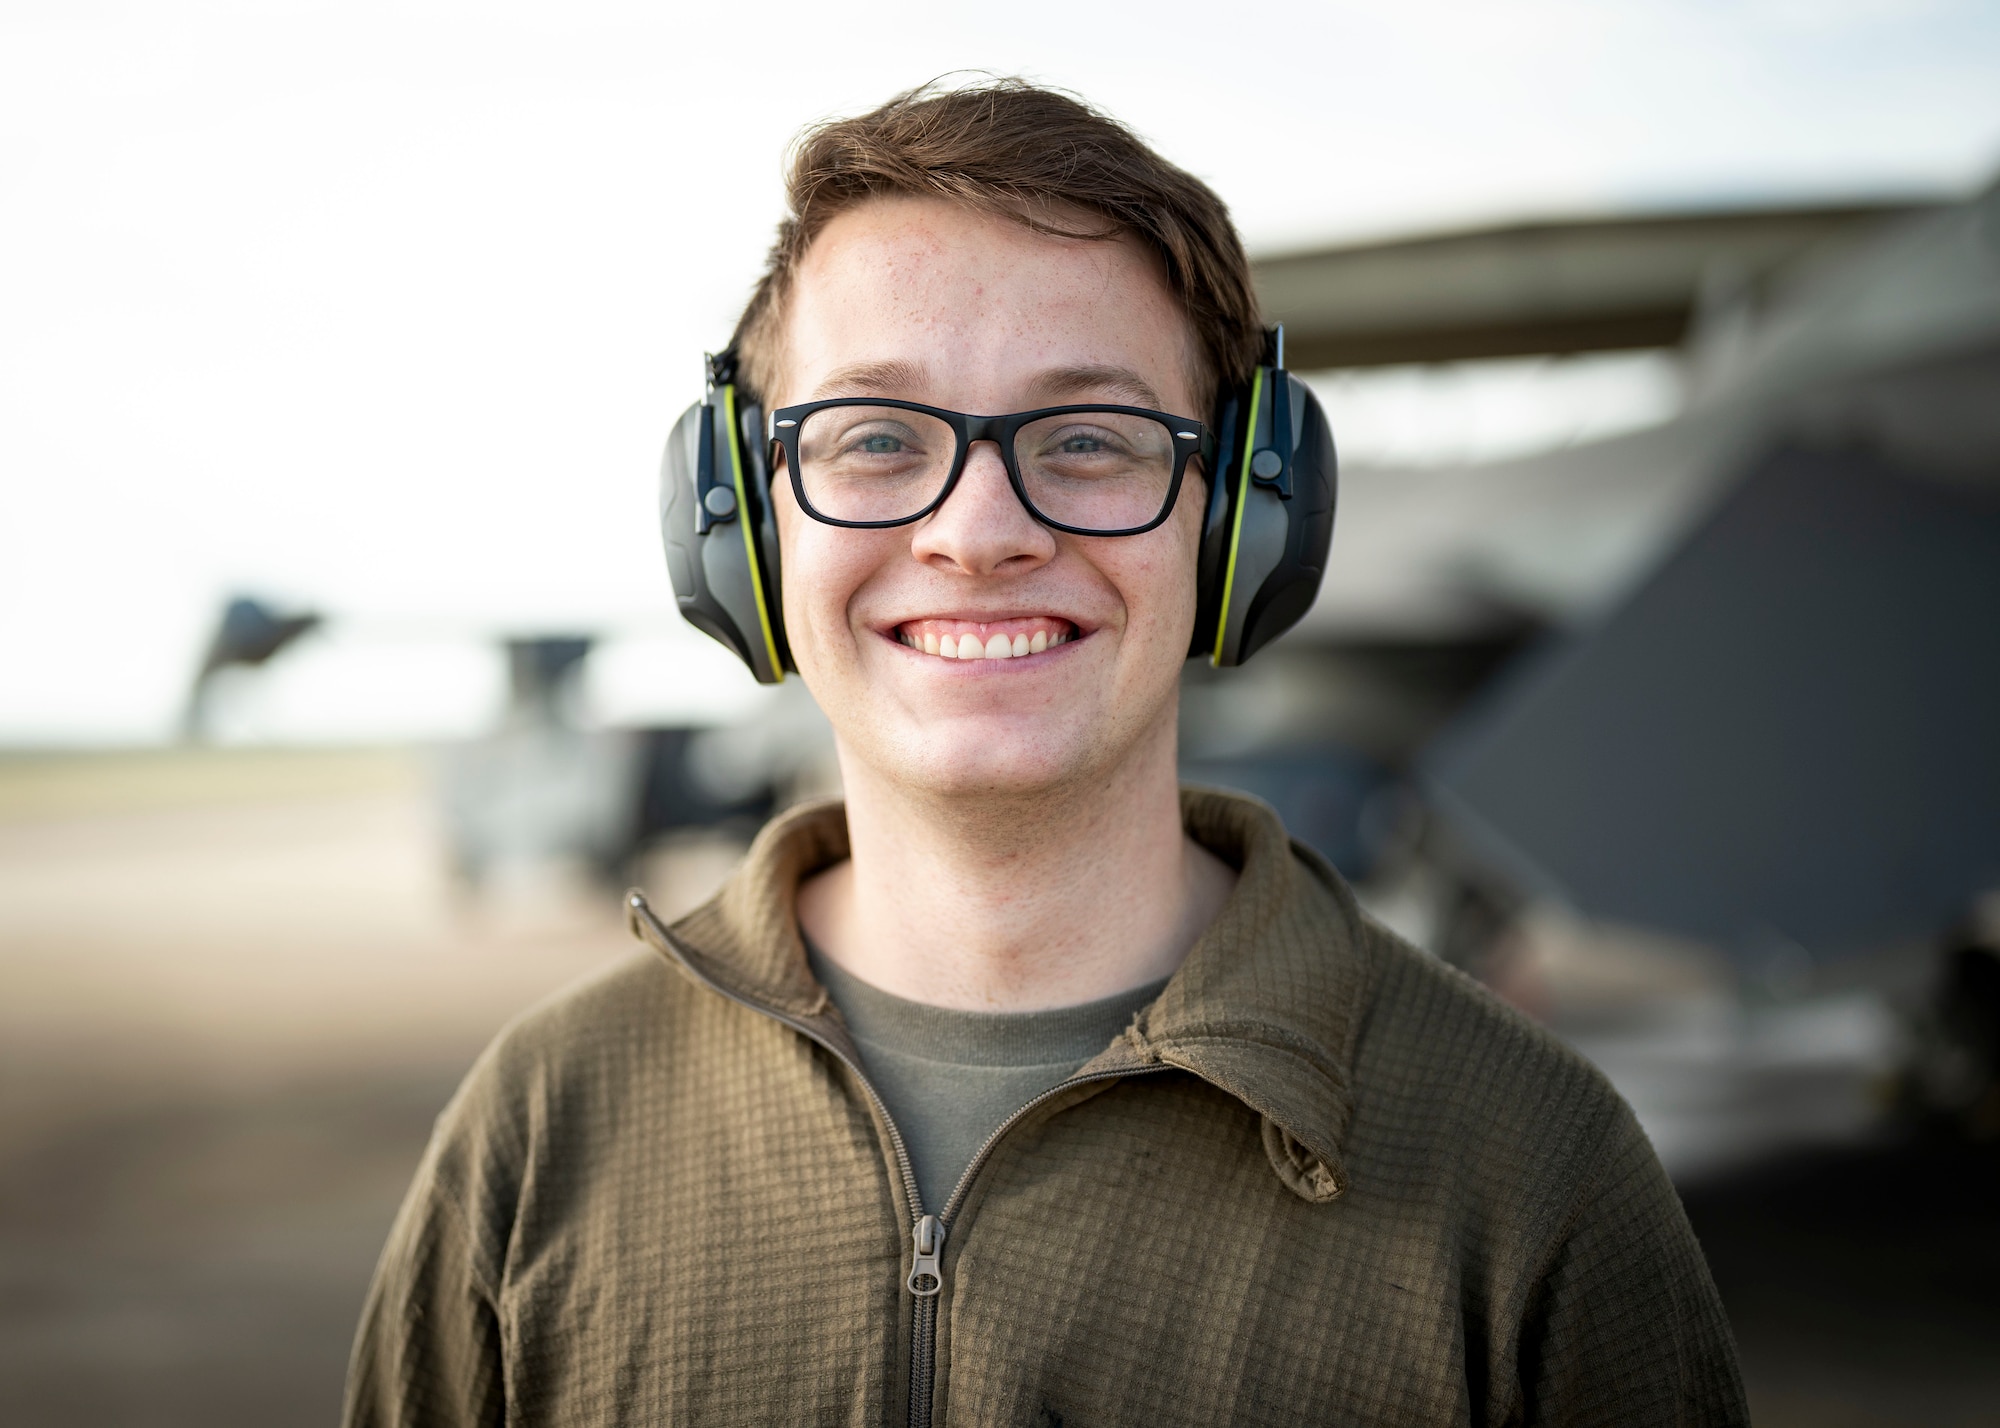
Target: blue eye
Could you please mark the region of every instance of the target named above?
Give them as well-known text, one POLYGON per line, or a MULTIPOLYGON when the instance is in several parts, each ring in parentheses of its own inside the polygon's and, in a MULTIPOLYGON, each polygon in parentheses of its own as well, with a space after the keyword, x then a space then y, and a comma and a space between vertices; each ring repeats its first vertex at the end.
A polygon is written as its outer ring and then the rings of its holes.
POLYGON ((869 454, 893 454, 902 450, 902 443, 899 438, 884 434, 876 434, 864 438, 860 445, 862 450, 869 454))
POLYGON ((1096 437, 1087 435, 1074 435, 1064 440, 1061 447, 1064 452, 1075 454, 1087 454, 1104 449, 1104 443, 1096 437))

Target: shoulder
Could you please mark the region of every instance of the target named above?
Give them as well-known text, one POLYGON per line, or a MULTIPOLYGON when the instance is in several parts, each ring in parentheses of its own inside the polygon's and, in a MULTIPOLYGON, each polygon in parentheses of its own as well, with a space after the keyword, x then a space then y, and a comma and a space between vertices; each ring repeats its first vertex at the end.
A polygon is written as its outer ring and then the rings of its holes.
POLYGON ((1357 913, 1350 927, 1368 969, 1351 1063, 1354 1110, 1346 1150, 1353 1208, 1392 1234, 1398 1270, 1452 1284, 1469 1313, 1467 1353, 1484 1357, 1496 1420, 1532 1402, 1551 1420, 1744 1422, 1726 1319, 1675 1190, 1628 1105, 1600 1071, 1549 1032, 1452 968, 1357 913))
POLYGON ((650 949, 640 946, 561 988, 514 1017, 497 1035, 488 1054, 503 1065, 541 1064, 627 1041, 633 1034, 656 1023, 691 986, 650 949))
POLYGON ((530 1161, 561 1149, 553 1143, 602 1123, 604 1111, 628 1087, 672 1059, 681 1008, 700 992, 648 950, 640 948, 588 974, 519 1014, 498 1032, 471 1067, 437 1121, 424 1169, 450 1197, 474 1204, 504 1201, 530 1161))
POLYGON ((605 1093, 615 1083, 671 1056, 685 1036, 688 1009, 709 997, 647 948, 639 948, 563 987, 514 1017, 498 1032, 469 1071, 441 1122, 469 1130, 480 1126, 499 1136, 529 1116, 540 1117, 557 1103, 605 1093))
POLYGON ((1630 1116, 1621 1098, 1600 1071, 1551 1033, 1463 972, 1406 941, 1365 912, 1345 879, 1315 851, 1292 842, 1292 895, 1322 965, 1321 985, 1343 1005, 1320 1023, 1334 1057, 1343 1064, 1357 1115, 1401 1117, 1412 1135, 1450 1137, 1460 1145, 1500 1138, 1541 1145, 1549 1138, 1591 1140, 1630 1116))
POLYGON ((1353 933, 1369 968, 1352 1050, 1354 1113, 1350 1151, 1389 1178, 1452 1188, 1468 1207, 1481 1206, 1515 1221, 1519 1229, 1558 1235, 1608 1175, 1637 1173, 1665 1185, 1665 1178, 1631 1110, 1603 1073, 1556 1037, 1460 971, 1412 946, 1371 919, 1356 914, 1353 933))
POLYGON ((1594 1118, 1612 1113, 1623 1103, 1600 1071, 1544 1027, 1505 1002, 1464 972, 1417 948, 1365 915, 1356 918, 1353 935, 1370 969, 1356 1037, 1356 1056, 1374 1077, 1447 1099, 1441 1110, 1461 1104, 1482 1112, 1502 1106, 1572 1107, 1594 1118))

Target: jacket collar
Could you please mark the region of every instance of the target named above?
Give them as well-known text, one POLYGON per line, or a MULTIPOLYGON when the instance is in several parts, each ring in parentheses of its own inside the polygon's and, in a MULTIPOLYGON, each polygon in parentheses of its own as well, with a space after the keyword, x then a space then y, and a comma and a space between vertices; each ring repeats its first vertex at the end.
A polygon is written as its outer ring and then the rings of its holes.
MULTIPOLYGON (((1339 1153, 1352 1110, 1351 1068, 1367 972, 1360 912, 1344 882, 1318 855, 1289 839, 1274 811, 1256 800, 1210 790, 1184 789, 1181 808, 1189 834, 1240 871, 1234 893, 1156 1000, 1123 1036, 1078 1074, 1161 1065, 1181 1067, 1236 1097, 1264 1117, 1265 1147, 1280 1178, 1308 1200, 1330 1200, 1346 1186, 1339 1153)), ((825 991, 811 975, 797 923, 795 901, 800 882, 848 854, 843 805, 826 801, 793 810, 769 823, 719 895, 672 926, 668 956, 728 996, 770 1011, 851 1051, 851 1042, 825 991)), ((651 943, 645 918, 635 909, 633 929, 651 943)))

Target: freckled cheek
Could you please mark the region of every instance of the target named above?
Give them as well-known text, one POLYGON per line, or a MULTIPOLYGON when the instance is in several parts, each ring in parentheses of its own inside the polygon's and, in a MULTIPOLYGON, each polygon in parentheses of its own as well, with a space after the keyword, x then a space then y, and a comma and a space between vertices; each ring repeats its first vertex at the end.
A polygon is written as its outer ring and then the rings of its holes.
POLYGON ((1143 630, 1147 638, 1164 638, 1191 624, 1196 602, 1196 567, 1199 533, 1177 516, 1149 536, 1130 538, 1135 546, 1113 576, 1125 604, 1128 625, 1143 630))
POLYGON ((896 554, 894 532, 860 532, 825 526, 792 512, 790 521, 780 518, 785 617, 795 656, 811 662, 830 645, 836 650, 852 644, 851 616, 854 602, 866 584, 896 554))

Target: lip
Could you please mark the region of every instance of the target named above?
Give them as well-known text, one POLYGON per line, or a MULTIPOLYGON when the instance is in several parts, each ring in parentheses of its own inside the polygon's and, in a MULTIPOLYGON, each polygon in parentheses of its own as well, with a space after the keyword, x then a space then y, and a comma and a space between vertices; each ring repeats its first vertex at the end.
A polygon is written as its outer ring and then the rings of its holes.
POLYGON ((1068 625, 1074 640, 1095 632, 1096 625, 1078 616, 1047 608, 1017 609, 1005 610, 926 610, 868 622, 873 632, 893 640, 901 627, 928 621, 995 627, 1018 621, 1049 621, 1068 625))
POLYGON ((938 642, 941 638, 946 650, 942 663, 954 665, 1040 663, 1088 637, 1094 629, 1083 621, 1044 608, 1025 610, 1018 606, 1009 610, 956 610, 949 612, 929 611, 875 624, 873 632, 898 649, 932 663, 939 662, 938 642), (991 651, 982 657, 954 658, 948 652, 955 636, 988 641, 998 638, 1003 647, 1011 635, 1015 652, 991 651), (1044 649, 1024 647, 1031 638, 1040 646, 1043 636, 1053 636, 1044 649))
POLYGON ((1081 617, 1057 608, 1045 606, 1015 606, 1007 608, 962 608, 916 610, 871 622, 878 632, 891 633, 901 625, 928 620, 977 624, 997 624, 1009 621, 1041 619, 1066 622, 1080 634, 1088 633, 1096 627, 1081 617))

